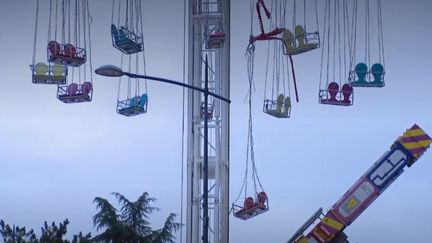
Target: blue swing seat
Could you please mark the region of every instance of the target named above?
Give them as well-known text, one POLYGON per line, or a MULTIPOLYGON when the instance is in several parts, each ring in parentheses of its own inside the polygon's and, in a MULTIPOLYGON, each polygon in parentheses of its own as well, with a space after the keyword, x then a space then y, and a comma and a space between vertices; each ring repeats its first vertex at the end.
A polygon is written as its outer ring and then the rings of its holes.
POLYGON ((131 54, 139 52, 143 50, 143 36, 137 34, 130 31, 126 28, 122 26, 121 26, 119 30, 113 23, 111 26, 111 30, 113 46, 122 52, 126 54, 131 54))
POLYGON ((117 106, 117 113, 128 117, 137 115, 142 114, 147 112, 148 97, 147 94, 144 94, 139 97, 140 96, 136 96, 129 99, 118 101, 117 106))

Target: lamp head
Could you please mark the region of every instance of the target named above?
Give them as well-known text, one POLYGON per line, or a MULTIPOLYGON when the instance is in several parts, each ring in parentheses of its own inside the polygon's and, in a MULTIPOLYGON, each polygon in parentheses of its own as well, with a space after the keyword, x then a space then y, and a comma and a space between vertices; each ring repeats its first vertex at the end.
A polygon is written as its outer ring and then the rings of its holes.
POLYGON ((119 77, 124 75, 124 72, 119 67, 112 65, 103 65, 95 70, 95 73, 102 76, 113 77, 119 77))

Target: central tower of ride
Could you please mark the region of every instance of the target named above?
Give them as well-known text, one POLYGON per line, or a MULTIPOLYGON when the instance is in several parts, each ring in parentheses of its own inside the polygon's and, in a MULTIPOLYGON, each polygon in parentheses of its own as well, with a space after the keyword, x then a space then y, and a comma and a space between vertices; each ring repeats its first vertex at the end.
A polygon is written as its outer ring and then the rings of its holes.
MULTIPOLYGON (((189 90, 188 94, 187 133, 187 208, 186 231, 186 242, 191 243, 203 242, 203 224, 208 219, 208 241, 216 243, 227 243, 229 239, 229 123, 229 104, 209 96, 208 107, 204 106, 204 97, 202 93, 189 90), (208 218, 204 218, 203 203, 204 173, 203 169, 204 155, 204 125, 205 113, 208 114, 208 214, 208 218)), ((230 28, 230 0, 188 0, 188 74, 187 79, 190 85, 204 88, 205 82, 206 56, 208 59, 208 83, 209 91, 230 99, 230 28)))

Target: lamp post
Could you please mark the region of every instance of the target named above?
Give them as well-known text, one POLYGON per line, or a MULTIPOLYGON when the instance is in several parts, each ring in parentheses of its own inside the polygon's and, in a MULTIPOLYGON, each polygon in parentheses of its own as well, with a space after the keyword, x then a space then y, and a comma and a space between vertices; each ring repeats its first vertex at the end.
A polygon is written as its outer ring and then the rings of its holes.
POLYGON ((112 77, 116 77, 127 76, 131 78, 138 78, 156 81, 173 84, 179 86, 201 92, 204 96, 204 108, 205 106, 204 115, 204 149, 203 154, 204 158, 203 163, 203 173, 204 171, 203 180, 203 234, 202 239, 203 243, 208 243, 209 216, 208 215, 208 109, 208 97, 209 95, 228 103, 228 104, 232 102, 228 99, 212 92, 208 91, 208 69, 207 56, 205 62, 206 67, 205 72, 205 79, 204 90, 203 88, 168 79, 157 77, 137 74, 125 72, 120 68, 116 66, 112 65, 105 65, 100 67, 95 70, 95 73, 102 76, 112 77))

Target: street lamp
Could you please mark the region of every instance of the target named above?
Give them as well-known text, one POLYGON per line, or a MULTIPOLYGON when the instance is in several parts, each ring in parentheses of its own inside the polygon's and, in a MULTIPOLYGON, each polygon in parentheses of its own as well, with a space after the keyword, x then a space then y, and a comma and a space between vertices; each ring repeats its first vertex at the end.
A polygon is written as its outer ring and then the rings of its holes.
POLYGON ((204 175, 203 190, 203 238, 202 236, 203 243, 208 243, 208 231, 209 227, 208 206, 208 111, 207 113, 208 105, 208 97, 209 95, 224 101, 225 102, 230 103, 232 102, 228 99, 212 92, 208 91, 208 68, 207 57, 206 55, 205 66, 206 64, 205 75, 205 84, 204 88, 198 87, 180 82, 163 78, 137 74, 126 72, 120 68, 116 66, 112 65, 105 65, 100 67, 95 70, 95 73, 102 76, 112 77, 116 77, 127 76, 131 78, 138 78, 168 83, 180 86, 194 90, 203 93, 204 97, 204 106, 206 110, 204 112, 204 149, 203 153, 204 157, 203 168, 204 175))
MULTIPOLYGON (((116 66, 112 65, 103 65, 95 70, 95 73, 102 76, 111 77, 116 77, 127 76, 131 78, 138 78, 150 80, 163 82, 172 84, 184 87, 198 91, 206 95, 206 94, 214 97, 224 101, 228 103, 232 102, 228 99, 212 92, 208 91, 208 87, 207 90, 199 87, 198 87, 181 82, 176 81, 163 78, 145 75, 131 73, 123 71, 122 69, 116 66)), ((208 72, 206 68, 206 79, 208 79, 208 72)), ((207 61, 206 64, 207 66, 207 61)))

